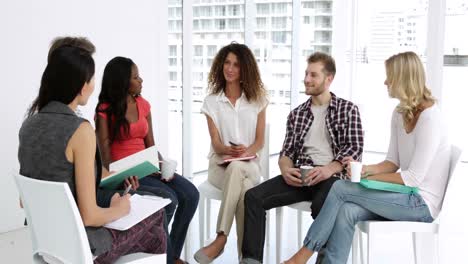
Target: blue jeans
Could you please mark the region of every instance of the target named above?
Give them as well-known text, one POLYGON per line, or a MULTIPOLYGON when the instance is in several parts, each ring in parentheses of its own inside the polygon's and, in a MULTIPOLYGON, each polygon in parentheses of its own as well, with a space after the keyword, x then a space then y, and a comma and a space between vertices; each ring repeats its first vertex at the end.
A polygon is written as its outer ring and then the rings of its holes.
POLYGON ((309 229, 304 242, 304 246, 313 252, 318 252, 326 242, 325 257, 322 263, 346 263, 352 242, 356 223, 360 221, 373 220, 388 220, 405 221, 432 222, 433 219, 427 206, 419 194, 406 194, 374 190, 368 189, 358 184, 342 180, 340 180, 334 183, 318 216, 314 221, 309 229))
POLYGON ((169 224, 173 216, 174 217, 168 241, 167 256, 168 263, 173 263, 173 260, 179 258, 183 247, 189 225, 197 208, 199 199, 199 193, 196 187, 188 180, 179 174, 175 174, 174 178, 168 182, 161 181, 160 176, 148 176, 140 180, 140 186, 138 190, 143 191, 148 191, 160 196, 171 199, 172 203, 166 207, 167 220, 167 224, 169 224), (177 208, 175 215, 174 213, 176 206, 177 208))

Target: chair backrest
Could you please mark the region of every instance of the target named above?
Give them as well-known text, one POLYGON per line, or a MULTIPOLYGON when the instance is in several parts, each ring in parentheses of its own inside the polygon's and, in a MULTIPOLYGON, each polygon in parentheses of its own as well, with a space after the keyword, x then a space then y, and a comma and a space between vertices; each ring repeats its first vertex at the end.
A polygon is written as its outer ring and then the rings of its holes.
POLYGON ((64 263, 92 263, 93 261, 85 230, 81 217, 74 199, 69 187, 66 183, 45 181, 34 179, 19 175, 14 176, 20 194, 27 219, 32 241, 33 259, 34 263, 45 263, 41 258, 46 258, 49 262, 64 263))
POLYGON ((270 159, 269 146, 270 126, 267 122, 265 128, 264 145, 260 152, 259 153, 260 159, 260 163, 261 175, 263 176, 264 180, 268 180, 269 178, 269 161, 270 159))
POLYGON ((449 169, 447 183, 445 187, 444 194, 444 196, 442 200, 442 209, 443 207, 444 201, 447 194, 447 192, 452 181, 451 182, 453 174, 460 159, 462 152, 461 148, 458 147, 454 145, 451 145, 449 165, 449 169))

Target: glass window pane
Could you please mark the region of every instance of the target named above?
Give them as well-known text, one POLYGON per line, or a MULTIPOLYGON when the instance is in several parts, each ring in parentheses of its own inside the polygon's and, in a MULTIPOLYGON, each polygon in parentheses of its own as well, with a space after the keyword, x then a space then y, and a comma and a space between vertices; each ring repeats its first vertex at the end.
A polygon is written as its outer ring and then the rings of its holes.
MULTIPOLYGON (((302 19, 300 19, 301 24, 300 41, 300 53, 301 57, 299 61, 299 71, 302 73, 299 75, 302 81, 304 71, 307 66, 307 58, 313 53, 319 51, 331 54, 332 48, 332 31, 333 31, 331 23, 333 14, 332 11, 332 7, 333 1, 319 1, 303 0, 301 3, 301 11, 300 11, 302 19)), ((309 97, 305 95, 303 84, 299 89, 299 103, 305 102, 309 97)), ((339 93, 338 96, 342 96, 339 93)))
POLYGON ((270 124, 270 154, 279 153, 284 139, 286 123, 286 118, 290 111, 291 69, 292 22, 292 1, 283 1, 280 3, 266 3, 265 1, 257 0, 255 5, 256 9, 254 31, 254 43, 252 49, 256 57, 261 72, 262 78, 268 92, 270 101, 267 113, 267 119, 270 124))
POLYGON ((169 52, 168 56, 169 64, 168 75, 169 73, 168 88, 168 108, 169 119, 168 117, 169 130, 168 137, 169 143, 168 154, 164 153, 162 154, 168 157, 177 160, 178 164, 178 171, 182 171, 182 62, 182 0, 168 0, 168 7, 169 12, 168 21, 168 38, 169 52))
POLYGON ((219 49, 233 41, 240 43, 244 43, 244 1, 222 0, 214 1, 194 1, 193 6, 193 29, 192 39, 194 50, 192 61, 192 90, 193 94, 192 111, 192 125, 191 132, 193 136, 193 169, 194 173, 207 170, 208 166, 208 161, 207 156, 210 149, 210 138, 207 126, 206 118, 200 111, 204 99, 206 95, 207 81, 207 77, 214 57, 217 53, 219 49), (195 30, 195 25, 199 26, 195 30))
MULTIPOLYGON (((445 116, 447 119, 451 141, 465 149, 468 149, 468 123, 460 120, 461 108, 464 104, 468 95, 468 90, 466 87, 466 76, 468 76, 468 35, 459 27, 462 25, 468 25, 468 0, 447 0, 446 5, 445 38, 443 82, 442 91, 442 103, 445 116)), ((463 160, 468 160, 468 155, 464 154, 463 160)), ((462 113, 466 113, 465 109, 462 113)))
MULTIPOLYGON (((386 87, 384 83, 386 77, 384 65, 384 61, 390 56, 399 52, 408 51, 413 51, 417 53, 425 64, 426 57, 427 13, 427 0, 396 0, 392 1, 380 0, 360 0, 358 9, 356 35, 357 40, 356 61, 355 81, 352 92, 352 99, 359 107, 365 134, 365 150, 386 152, 388 147, 391 115, 393 110, 397 103, 396 99, 389 99, 386 87)), ((321 36, 317 40, 326 40, 329 36, 321 36)))

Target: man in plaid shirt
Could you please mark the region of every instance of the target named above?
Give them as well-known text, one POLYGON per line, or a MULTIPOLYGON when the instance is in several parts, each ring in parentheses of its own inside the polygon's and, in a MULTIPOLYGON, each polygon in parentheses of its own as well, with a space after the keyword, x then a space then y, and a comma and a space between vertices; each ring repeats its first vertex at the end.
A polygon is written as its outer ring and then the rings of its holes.
POLYGON ((304 79, 305 93, 311 97, 288 115, 286 135, 279 159, 281 174, 247 191, 245 198, 245 225, 242 253, 243 257, 242 263, 261 263, 263 259, 263 252, 265 236, 265 211, 270 209, 303 201, 312 201, 312 215, 314 219, 318 214, 333 183, 337 180, 346 178, 343 163, 343 157, 350 156, 357 160, 361 160, 363 149, 363 134, 360 116, 357 106, 346 100, 339 98, 328 90, 334 78, 336 71, 334 59, 327 54, 316 52, 309 57, 304 79), (307 165, 313 166, 303 181, 301 179, 300 166, 307 165))

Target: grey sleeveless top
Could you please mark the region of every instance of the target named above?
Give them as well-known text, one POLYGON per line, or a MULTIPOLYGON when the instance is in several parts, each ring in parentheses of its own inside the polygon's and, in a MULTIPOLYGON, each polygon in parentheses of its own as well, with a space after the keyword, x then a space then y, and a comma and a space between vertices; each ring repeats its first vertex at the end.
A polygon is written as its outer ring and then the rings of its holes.
MULTIPOLYGON (((68 142, 82 122, 86 122, 86 120, 77 116, 67 105, 56 101, 52 101, 44 107, 37 113, 25 120, 20 129, 19 136, 19 144, 18 157, 20 165, 20 174, 29 177, 41 180, 64 182, 68 184, 76 202, 76 193, 74 169, 74 164, 69 162, 66 157, 65 152, 68 142)), ((86 227, 86 230, 92 253, 95 255, 99 255, 109 250, 112 245, 112 237, 110 233, 107 229, 103 228, 86 227)), ((101 162, 99 154, 97 150, 96 155, 96 190, 99 185, 101 176, 101 162)))

